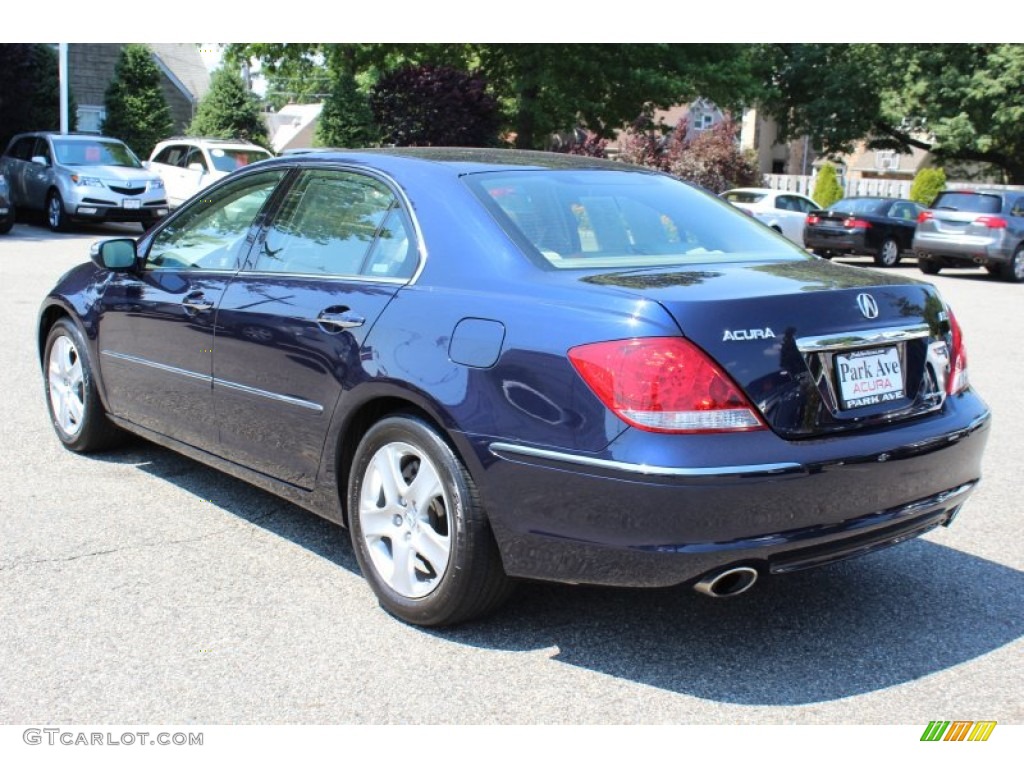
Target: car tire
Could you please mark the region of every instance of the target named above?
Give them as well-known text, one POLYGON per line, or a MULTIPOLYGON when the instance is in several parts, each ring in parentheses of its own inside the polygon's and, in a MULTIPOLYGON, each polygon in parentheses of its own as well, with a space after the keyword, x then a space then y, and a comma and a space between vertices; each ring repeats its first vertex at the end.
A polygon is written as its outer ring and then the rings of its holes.
POLYGON ((125 434, 107 419, 105 410, 99 396, 85 341, 78 327, 69 318, 62 318, 55 323, 47 336, 43 363, 45 394, 51 421, 59 439, 67 449, 83 453, 96 451, 111 447, 122 441, 125 434))
POLYGON ((0 234, 6 234, 10 232, 16 221, 16 212, 13 204, 10 204, 7 216, 0 221, 0 234))
POLYGON ((892 238, 886 238, 879 248, 873 260, 877 266, 888 268, 897 266, 901 259, 901 254, 898 242, 892 238))
POLYGON ((385 610, 408 623, 424 626, 452 625, 482 616, 498 607, 509 596, 513 585, 504 572, 494 538, 474 484, 465 467, 445 440, 425 421, 411 414, 387 417, 370 428, 357 447, 351 468, 348 495, 349 520, 352 543, 362 572, 385 610))
POLYGON ((64 232, 68 230, 69 226, 69 219, 65 210, 63 200, 58 190, 52 190, 47 199, 46 218, 47 224, 52 232, 64 232))
POLYGON ((819 249, 817 249, 812 251, 813 254, 827 260, 831 260, 834 254, 830 251, 819 249))
POLYGON ((1002 266, 999 275, 1004 281, 1015 283, 1019 283, 1024 281, 1024 245, 1017 247, 1009 262, 1002 266))
POLYGON ((918 266, 921 272, 928 275, 938 275, 943 266, 938 262, 928 259, 918 258, 918 266))

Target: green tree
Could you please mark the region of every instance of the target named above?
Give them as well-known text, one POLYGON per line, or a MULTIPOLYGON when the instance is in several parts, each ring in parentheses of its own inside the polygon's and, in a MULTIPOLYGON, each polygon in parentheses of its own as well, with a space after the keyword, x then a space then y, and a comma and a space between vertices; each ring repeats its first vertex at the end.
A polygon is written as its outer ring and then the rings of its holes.
POLYGON ((911 146, 930 151, 941 162, 980 162, 997 167, 1009 183, 1024 183, 1024 44, 793 44, 760 46, 754 60, 764 87, 760 102, 779 121, 783 136, 810 135, 819 149, 829 153, 848 151, 856 140, 868 138, 873 147, 908 151, 911 146))
POLYGON ((260 112, 259 100, 247 90, 241 76, 232 69, 222 67, 213 73, 209 91, 200 102, 193 120, 188 129, 188 135, 222 138, 234 138, 246 140, 269 147, 267 131, 260 112))
POLYGON ((356 148, 370 146, 378 139, 367 97, 359 90, 354 76, 347 72, 340 72, 335 77, 330 93, 324 103, 323 110, 317 124, 315 140, 319 146, 356 148))
POLYGON ((147 159, 156 143, 170 135, 173 129, 173 121, 168 104, 160 86, 160 73, 148 48, 139 44, 128 44, 123 47, 116 65, 114 79, 105 91, 105 104, 106 116, 101 126, 102 133, 121 139, 142 159, 147 159))
POLYGON ((704 96, 726 109, 751 101, 757 92, 752 46, 739 44, 368 44, 255 44, 228 46, 227 55, 237 60, 256 57, 268 71, 294 66, 299 59, 316 59, 333 71, 347 70, 358 77, 376 77, 405 65, 441 65, 481 74, 500 104, 510 136, 519 148, 543 147, 551 134, 581 126, 603 137, 609 136, 648 107, 666 107, 704 96))
POLYGON ((844 197, 844 192, 838 181, 836 169, 831 163, 824 163, 818 172, 812 197, 822 208, 826 209, 844 197))
POLYGON ((926 206, 930 206, 940 192, 946 187, 946 175, 943 168, 924 168, 917 173, 910 189, 909 198, 914 201, 926 206))
MULTIPOLYGON (((48 44, 0 44, 0 151, 6 147, 11 137, 18 133, 34 130, 58 130, 60 126, 58 61, 56 51, 48 44)), ((70 129, 75 130, 75 108, 73 102, 69 106, 70 129)))

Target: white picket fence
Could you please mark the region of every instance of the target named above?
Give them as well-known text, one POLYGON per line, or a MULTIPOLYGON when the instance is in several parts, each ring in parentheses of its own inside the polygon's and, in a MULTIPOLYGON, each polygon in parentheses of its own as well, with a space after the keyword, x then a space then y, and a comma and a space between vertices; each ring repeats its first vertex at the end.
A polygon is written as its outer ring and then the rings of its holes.
MULTIPOLYGON (((844 186, 844 197, 866 196, 871 197, 889 197, 908 198, 912 180, 873 179, 846 179, 844 186)), ((773 174, 764 174, 764 186, 772 189, 797 193, 812 196, 816 176, 773 174)), ((946 189, 989 189, 1020 190, 1021 186, 968 182, 947 182, 946 189)))

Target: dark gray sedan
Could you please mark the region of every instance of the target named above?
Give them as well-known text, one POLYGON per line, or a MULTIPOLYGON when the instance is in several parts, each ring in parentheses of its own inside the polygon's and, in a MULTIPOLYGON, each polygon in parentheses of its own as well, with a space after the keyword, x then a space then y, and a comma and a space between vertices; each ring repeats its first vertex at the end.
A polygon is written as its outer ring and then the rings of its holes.
POLYGON ((825 258, 844 254, 873 256, 876 265, 884 267, 897 266, 904 252, 910 252, 918 217, 925 208, 914 201, 896 198, 850 197, 839 201, 828 209, 808 214, 804 232, 804 245, 825 258))

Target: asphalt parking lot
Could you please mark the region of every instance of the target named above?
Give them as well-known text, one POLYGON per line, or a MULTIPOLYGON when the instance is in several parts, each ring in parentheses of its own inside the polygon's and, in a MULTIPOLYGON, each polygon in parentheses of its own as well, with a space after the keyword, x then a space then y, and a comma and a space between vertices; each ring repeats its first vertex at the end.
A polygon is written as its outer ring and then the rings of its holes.
MULTIPOLYGON (((90 241, 138 229, 112 227, 58 236, 22 223, 0 240, 0 326, 3 330, 0 411, 0 723, 425 723, 924 724, 939 718, 1024 723, 1024 544, 1018 458, 1024 453, 1024 362, 1018 329, 1024 286, 996 282, 980 271, 952 270, 931 279, 955 308, 966 335, 972 381, 995 412, 982 487, 953 526, 890 550, 820 570, 762 581, 742 599, 716 602, 685 589, 641 591, 524 584, 504 611, 485 622, 444 631, 413 629, 383 614, 359 575, 347 534, 298 507, 143 441, 107 455, 84 457, 62 450, 48 423, 34 338, 37 306, 63 271, 86 259, 90 241)), ((922 278, 912 259, 897 272, 922 278)))

